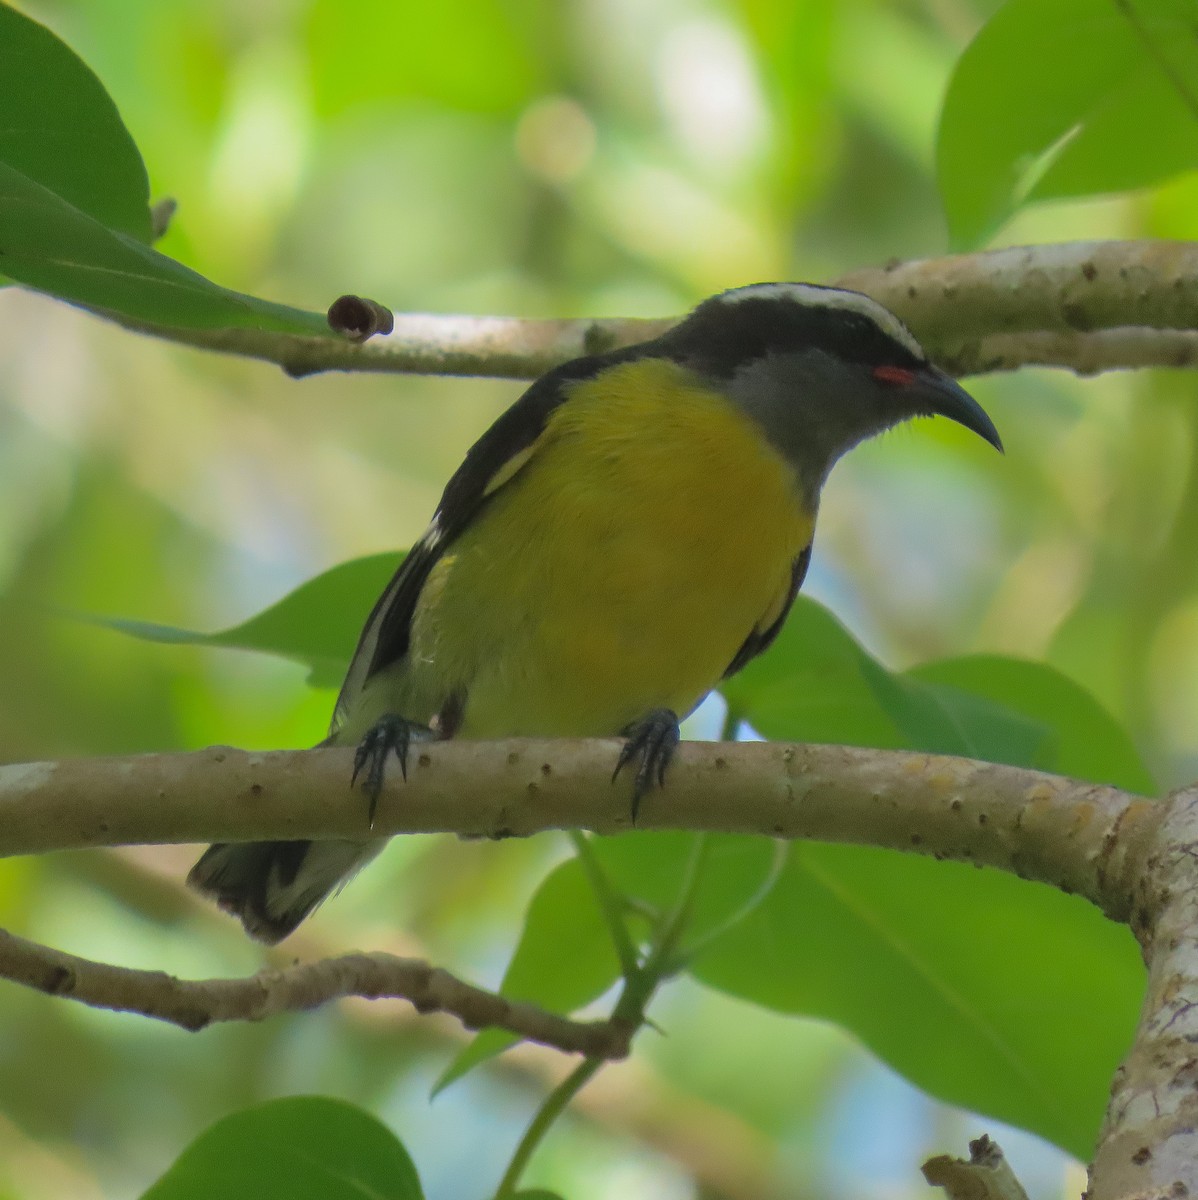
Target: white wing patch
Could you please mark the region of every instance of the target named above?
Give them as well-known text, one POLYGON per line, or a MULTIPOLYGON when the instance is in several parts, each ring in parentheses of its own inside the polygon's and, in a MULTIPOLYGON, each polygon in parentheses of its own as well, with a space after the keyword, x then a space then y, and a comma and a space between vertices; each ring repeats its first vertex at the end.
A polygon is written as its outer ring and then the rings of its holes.
POLYGON ((744 300, 757 299, 789 300, 802 306, 816 308, 830 308, 855 313, 868 319, 921 360, 926 359, 926 354, 906 325, 888 309, 863 293, 813 284, 786 282, 773 282, 746 286, 722 292, 718 298, 721 303, 734 304, 744 300))
POLYGON ((496 472, 487 483, 483 493, 483 498, 488 497, 508 482, 527 464, 539 447, 539 438, 521 451, 511 456, 496 472))
POLYGON ((418 540, 417 545, 422 545, 431 550, 437 546, 444 536, 439 521, 439 511, 433 517, 425 531, 418 540))

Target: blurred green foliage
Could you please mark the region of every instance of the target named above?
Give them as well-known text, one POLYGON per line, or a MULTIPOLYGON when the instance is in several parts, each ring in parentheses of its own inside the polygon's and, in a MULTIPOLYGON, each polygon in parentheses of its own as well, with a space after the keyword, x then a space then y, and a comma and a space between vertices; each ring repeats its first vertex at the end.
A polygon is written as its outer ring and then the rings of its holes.
MULTIPOLYGON (((81 301, 112 304, 90 267, 144 272, 121 293, 162 313, 145 281, 187 280, 216 324, 256 296, 286 302, 247 319, 305 323, 344 290, 373 295, 398 308, 546 315, 677 313, 708 292, 765 278, 829 279, 845 268, 969 244, 1098 236, 1196 236, 1198 220, 1192 45, 1172 33, 1186 5, 1135 0, 1092 19, 1080 0, 717 0, 383 3, 42 0, 22 5, 81 55, 114 99, 132 143, 94 80, 60 63, 5 91, 25 116, 0 137, 0 229, 25 239, 8 275, 81 301), (149 169, 150 197, 177 196, 180 212, 153 251, 136 142, 149 169), (70 239, 72 271, 45 275, 53 237, 70 239)), ((323 735, 341 662, 397 552, 417 537, 460 455, 518 389, 482 381, 322 377, 295 382, 268 368, 156 344, 12 288, 0 298, 0 752, 8 760, 205 745, 308 745, 323 735), (157 646, 67 615, 82 614, 174 644, 157 646)), ((807 590, 840 616, 803 603, 775 650, 728 686, 732 715, 763 735, 970 751, 1146 790, 1191 779, 1198 764, 1198 487, 1189 378, 1168 372, 1089 380, 1028 371, 974 384, 1009 446, 1002 461, 940 422, 865 445, 835 471, 807 590)), ((609 1076, 614 1100, 586 1099, 534 1167, 533 1178, 568 1196, 726 1194, 775 1196, 844 1187, 822 1112, 862 1069, 862 1051, 828 1025, 771 1019, 765 1008, 835 1020, 926 1088, 1086 1152, 1139 999, 1133 943, 1079 902, 984 872, 838 847, 795 847, 778 863, 764 844, 717 839, 705 869, 708 940, 663 1003, 672 1038, 643 1034, 637 1065, 609 1076)), ((210 1123, 272 1096, 320 1091, 370 1109, 403 1135, 430 1198, 488 1194, 541 1089, 543 1058, 504 1054, 425 1105, 446 1065, 480 1062, 498 1043, 366 1004, 194 1036, 4 988, 0 994, 0 1197, 137 1195, 210 1123)), ((553 839, 483 846, 425 837, 399 843, 270 962, 356 944, 425 954, 481 981, 508 987, 551 1004, 582 1004, 617 977, 576 864, 553 839)), ((0 871, 0 924, 92 957, 197 976, 253 971, 262 954, 179 887, 191 853, 166 849, 5 862, 0 871)), ((637 836, 602 845, 602 861, 648 927, 675 894, 688 843, 637 836)), ((166 1194, 218 1135, 267 1151, 258 1109, 204 1135, 150 1194, 166 1194)), ((0 7, 0 71, 22 70, 17 18, 0 7)), ((322 1120, 295 1100, 295 1120, 322 1120)))

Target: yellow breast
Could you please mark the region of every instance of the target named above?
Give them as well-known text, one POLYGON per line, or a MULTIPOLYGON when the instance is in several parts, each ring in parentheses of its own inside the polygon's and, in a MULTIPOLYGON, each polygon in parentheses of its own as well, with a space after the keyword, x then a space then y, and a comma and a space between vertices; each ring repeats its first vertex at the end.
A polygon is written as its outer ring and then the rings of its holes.
POLYGON ((686 713, 715 685, 750 632, 785 596, 793 560, 812 537, 814 515, 803 508, 793 473, 746 415, 668 360, 645 360, 622 365, 574 386, 567 402, 554 413, 527 464, 497 493, 429 579, 415 617, 408 671, 411 694, 430 698, 458 690, 467 697, 463 736, 611 735, 656 706, 686 713))

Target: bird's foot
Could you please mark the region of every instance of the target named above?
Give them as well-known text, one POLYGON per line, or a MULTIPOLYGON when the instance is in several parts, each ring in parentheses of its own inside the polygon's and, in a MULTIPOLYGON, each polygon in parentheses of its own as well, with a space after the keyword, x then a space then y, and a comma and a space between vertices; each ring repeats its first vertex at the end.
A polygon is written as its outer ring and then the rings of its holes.
POLYGON ((628 764, 636 763, 631 811, 632 820, 635 825, 642 798, 655 786, 660 787, 664 785, 665 774, 680 740, 679 720, 677 714, 669 709, 662 708, 653 710, 621 731, 621 735, 627 739, 612 776, 613 781, 628 764))
POLYGON ((369 828, 373 829, 377 803, 383 787, 387 757, 393 751, 399 763, 402 777, 406 782, 408 753, 412 742, 434 740, 437 736, 430 728, 396 714, 385 714, 368 730, 359 743, 355 753, 351 787, 357 783, 359 775, 363 775, 362 789, 368 797, 369 828))

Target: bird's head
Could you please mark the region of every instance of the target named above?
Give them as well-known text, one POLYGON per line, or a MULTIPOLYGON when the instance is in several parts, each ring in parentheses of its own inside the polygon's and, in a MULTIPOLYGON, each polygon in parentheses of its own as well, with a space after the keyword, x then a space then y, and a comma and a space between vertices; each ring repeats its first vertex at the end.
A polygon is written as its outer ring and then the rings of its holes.
POLYGON ((808 284, 780 282, 753 285, 730 290, 706 300, 663 336, 660 345, 676 360, 717 385, 761 425, 772 443, 795 467, 805 484, 817 492, 837 458, 858 442, 909 418, 942 415, 968 428, 1001 451, 1003 446, 996 428, 981 406, 951 377, 931 364, 909 329, 891 312, 863 293, 808 284))

